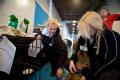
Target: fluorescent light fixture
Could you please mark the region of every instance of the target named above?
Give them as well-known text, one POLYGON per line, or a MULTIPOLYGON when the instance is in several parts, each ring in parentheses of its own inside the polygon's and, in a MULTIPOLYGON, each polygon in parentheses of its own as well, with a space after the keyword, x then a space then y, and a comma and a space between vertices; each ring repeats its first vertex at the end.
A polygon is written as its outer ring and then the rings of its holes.
POLYGON ((77 24, 74 23, 71 25, 75 26, 77 24))
POLYGON ((72 29, 73 30, 75 30, 74 26, 72 29))
POLYGON ((28 0, 22 0, 22 5, 25 6, 28 4, 28 0))
POLYGON ((61 24, 62 23, 57 24, 60 26, 61 24))
POLYGON ((24 6, 28 5, 28 0, 18 0, 18 4, 22 6, 24 6))
POLYGON ((73 34, 75 31, 72 31, 73 34))
POLYGON ((78 21, 74 20, 71 22, 75 23, 78 21))

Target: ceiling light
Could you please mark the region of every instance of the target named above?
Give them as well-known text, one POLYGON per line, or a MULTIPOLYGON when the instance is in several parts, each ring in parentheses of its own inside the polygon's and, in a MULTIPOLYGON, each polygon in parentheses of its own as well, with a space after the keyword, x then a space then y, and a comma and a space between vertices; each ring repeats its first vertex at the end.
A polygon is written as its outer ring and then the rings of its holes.
POLYGON ((71 25, 75 26, 77 24, 74 23, 71 25))
POLYGON ((73 30, 75 30, 74 26, 72 29, 73 30))
POLYGON ((78 21, 74 20, 71 22, 75 23, 78 21))
POLYGON ((22 5, 25 6, 28 4, 28 0, 22 0, 22 5))
POLYGON ((60 23, 57 25, 61 26, 63 24, 60 23))
POLYGON ((27 6, 28 4, 28 0, 18 0, 18 4, 22 6, 27 6))
POLYGON ((75 31, 72 31, 73 34, 75 31))

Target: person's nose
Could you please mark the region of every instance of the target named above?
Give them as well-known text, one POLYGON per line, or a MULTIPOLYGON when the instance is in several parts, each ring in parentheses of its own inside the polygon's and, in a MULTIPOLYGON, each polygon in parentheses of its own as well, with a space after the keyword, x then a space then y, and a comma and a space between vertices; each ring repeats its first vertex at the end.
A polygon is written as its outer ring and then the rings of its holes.
POLYGON ((55 33, 55 30, 52 30, 52 33, 55 33))

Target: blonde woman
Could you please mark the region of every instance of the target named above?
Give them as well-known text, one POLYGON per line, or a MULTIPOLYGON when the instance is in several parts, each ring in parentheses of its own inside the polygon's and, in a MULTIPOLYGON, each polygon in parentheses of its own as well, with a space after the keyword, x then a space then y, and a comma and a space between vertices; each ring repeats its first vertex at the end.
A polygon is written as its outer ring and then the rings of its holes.
POLYGON ((44 33, 39 35, 38 34, 37 39, 41 39, 44 46, 41 52, 37 55, 37 59, 39 60, 41 64, 40 67, 44 66, 44 63, 45 65, 48 61, 51 65, 52 70, 51 75, 51 76, 55 76, 56 75, 58 79, 62 78, 63 74, 63 65, 66 58, 67 60, 67 48, 61 37, 59 33, 60 31, 58 25, 58 21, 55 19, 51 19, 53 18, 49 19, 48 20, 46 23, 46 28, 42 31, 45 31, 41 33, 44 33), (45 56, 43 57, 41 59, 41 56, 45 56))
MULTIPOLYGON (((119 70, 120 64, 120 36, 116 33, 105 28, 103 24, 102 25, 102 20, 100 16, 100 15, 95 12, 91 11, 87 12, 86 12, 80 20, 78 24, 78 29, 81 35, 76 46, 76 48, 75 53, 78 51, 84 51, 89 55, 89 59, 91 64, 91 70, 95 76, 95 80, 119 80, 120 78, 120 68, 119 70)), ((71 73, 73 73, 77 72, 76 63, 78 59, 76 54, 74 54, 73 54, 70 60, 69 69, 71 73)), ((92 80, 88 75, 88 73, 85 74, 86 80, 92 80)))

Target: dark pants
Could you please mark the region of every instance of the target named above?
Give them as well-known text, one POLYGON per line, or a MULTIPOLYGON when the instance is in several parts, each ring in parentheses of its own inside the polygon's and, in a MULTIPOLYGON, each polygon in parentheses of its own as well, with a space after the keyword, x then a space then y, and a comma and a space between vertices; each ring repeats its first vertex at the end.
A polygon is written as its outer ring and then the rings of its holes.
POLYGON ((49 55, 50 56, 41 57, 41 55, 39 55, 38 60, 41 64, 39 66, 40 68, 44 66, 45 64, 49 62, 51 64, 52 74, 55 75, 56 75, 56 72, 58 68, 58 61, 57 63, 58 59, 57 61, 57 56, 53 56, 49 55))
POLYGON ((7 73, 0 71, 0 80, 9 80, 8 77, 9 75, 7 73))
POLYGON ((100 78, 95 80, 120 80, 120 72, 118 70, 112 69, 110 70, 109 70, 105 72, 101 75, 100 74, 100 78))

